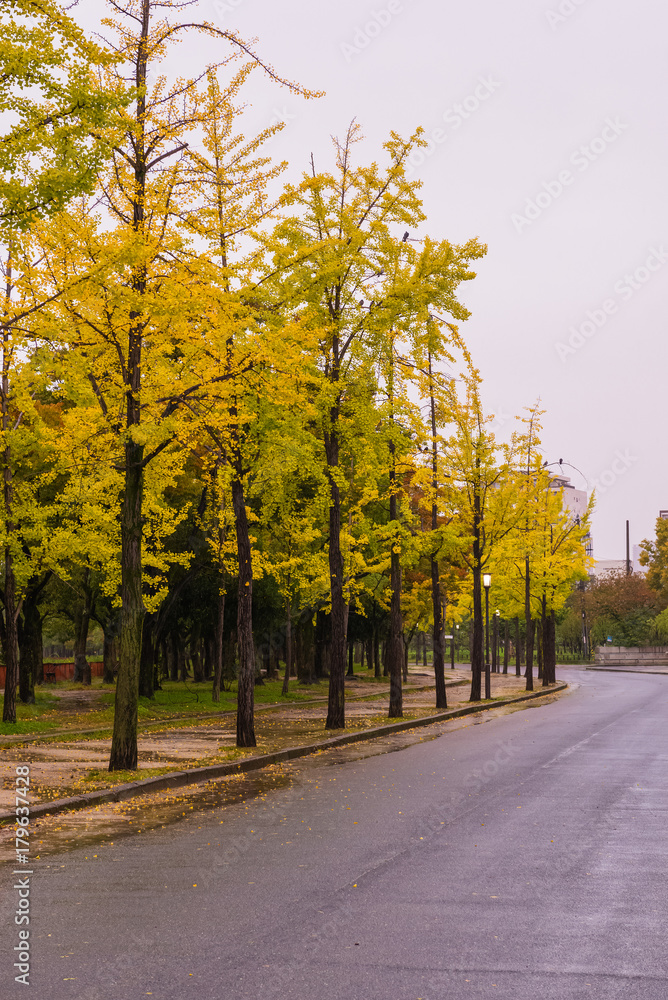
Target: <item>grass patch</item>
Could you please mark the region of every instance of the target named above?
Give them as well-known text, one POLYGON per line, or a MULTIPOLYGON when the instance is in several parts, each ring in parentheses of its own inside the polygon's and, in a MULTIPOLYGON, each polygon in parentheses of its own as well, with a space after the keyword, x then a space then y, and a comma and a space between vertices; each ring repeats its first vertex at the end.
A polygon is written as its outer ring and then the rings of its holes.
MULTIPOLYGON (((113 726, 115 689, 108 685, 103 685, 100 678, 94 678, 91 686, 70 682, 59 682, 57 688, 37 688, 35 705, 17 704, 17 724, 0 723, 0 735, 40 735, 59 730, 77 731, 104 727, 105 732, 113 726), (61 691, 95 692, 96 697, 75 707, 69 699, 58 697, 61 691)), ((212 700, 211 681, 197 683, 190 681, 163 681, 153 698, 140 697, 138 704, 138 722, 140 728, 150 723, 178 724, 180 718, 185 720, 202 719, 224 712, 237 711, 237 684, 235 680, 221 695, 219 703, 212 700)), ((327 697, 329 681, 325 678, 310 685, 299 685, 296 679, 291 679, 288 695, 282 695, 282 679, 266 680, 255 688, 255 702, 257 706, 297 704, 327 697)), ((374 678, 372 673, 358 667, 354 680, 369 683, 369 690, 388 686, 389 678, 374 678)), ((102 736, 100 731, 95 738, 102 736)))
MULTIPOLYGON (((0 723, 0 735, 19 735, 44 734, 54 730, 78 730, 113 726, 115 690, 109 686, 102 686, 99 678, 94 678, 98 683, 89 686, 67 682, 59 683, 57 691, 37 689, 35 705, 17 704, 17 723, 0 723), (58 697, 59 691, 89 691, 96 690, 97 697, 88 704, 72 707, 68 700, 58 697)), ((179 682, 165 681, 152 699, 140 697, 138 705, 138 720, 140 727, 146 723, 175 720, 180 717, 203 718, 227 711, 235 711, 237 704, 237 686, 235 681, 228 690, 221 692, 220 703, 212 700, 211 682, 179 682)), ((282 680, 267 680, 255 688, 255 703, 259 705, 298 703, 320 697, 326 698, 328 690, 328 681, 324 680, 308 686, 298 686, 295 679, 287 696, 282 695, 282 680)))
POLYGON ((88 791, 95 790, 99 787, 113 786, 138 781, 176 771, 175 765, 166 765, 159 767, 140 769, 136 771, 126 770, 112 772, 101 769, 92 769, 76 784, 88 791))
MULTIPOLYGON (((43 693, 38 690, 35 694, 35 704, 24 704, 17 700, 17 720, 16 724, 0 722, 0 734, 7 734, 7 735, 47 731, 54 728, 58 728, 58 720, 60 703, 58 698, 49 693, 43 693)), ((0 704, 4 702, 4 698, 0 698, 0 704)))

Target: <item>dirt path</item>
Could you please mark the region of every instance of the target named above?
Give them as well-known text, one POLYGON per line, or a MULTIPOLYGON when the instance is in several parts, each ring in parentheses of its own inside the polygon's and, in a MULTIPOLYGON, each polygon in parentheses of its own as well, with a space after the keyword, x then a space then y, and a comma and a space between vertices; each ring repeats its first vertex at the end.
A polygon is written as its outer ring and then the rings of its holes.
MULTIPOLYGON (((245 751, 236 749, 236 722, 234 713, 176 726, 167 721, 142 727, 139 734, 139 778, 172 770, 218 763, 313 742, 324 736, 323 702, 312 704, 292 703, 256 713, 257 748, 245 751)), ((35 804, 107 787, 113 782, 107 771, 111 739, 105 733, 60 741, 28 741, 2 747, 0 809, 12 808, 15 767, 19 764, 31 764, 31 801, 35 804)), ((347 730, 371 728, 387 721, 387 691, 368 698, 368 682, 347 684, 347 697, 366 696, 362 701, 347 701, 347 730)), ((418 691, 427 677, 420 675, 411 678, 412 683, 404 691, 404 718, 415 718, 433 714, 435 702, 434 687, 418 691)), ((448 670, 448 679, 448 692, 448 707, 456 707, 468 701, 470 673, 466 670, 448 670)), ((525 680, 509 675, 492 675, 492 695, 497 698, 521 694, 525 686, 525 680)), ((77 696, 96 693, 71 691, 62 693, 71 704, 76 704, 77 696)))
MULTIPOLYGON (((91 847, 90 859, 95 859, 95 845, 113 843, 115 839, 183 821, 196 828, 202 811, 219 811, 222 823, 229 808, 243 808, 244 803, 258 797, 263 798, 273 790, 315 780, 335 764, 393 752, 415 744, 435 739, 460 729, 478 725, 499 716, 539 706, 557 698, 558 694, 549 694, 532 702, 497 708, 483 708, 475 714, 434 724, 426 728, 381 736, 368 743, 354 744, 329 750, 289 763, 272 765, 258 772, 228 776, 170 791, 161 791, 118 803, 109 803, 67 813, 38 818, 32 825, 31 854, 36 861, 70 847, 91 847)), ((0 830, 0 863, 13 861, 13 827, 5 827, 0 830)), ((60 760, 62 779, 68 780, 77 771, 72 763, 60 760)), ((506 694, 518 694, 517 686, 501 682, 506 694)), ((31 763, 31 773, 35 775, 46 762, 31 763)), ((322 727, 319 723, 316 732, 322 736, 322 727)), ((451 698, 451 707, 455 707, 455 699, 451 698)))

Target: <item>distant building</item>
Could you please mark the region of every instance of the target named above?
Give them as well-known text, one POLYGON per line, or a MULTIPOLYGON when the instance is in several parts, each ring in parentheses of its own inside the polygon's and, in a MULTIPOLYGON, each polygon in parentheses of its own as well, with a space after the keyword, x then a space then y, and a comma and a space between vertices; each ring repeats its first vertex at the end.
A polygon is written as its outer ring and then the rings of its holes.
POLYGON ((596 579, 611 572, 625 572, 626 568, 626 562, 625 558, 620 560, 595 560, 594 566, 592 570, 592 574, 596 579))
POLYGON ((632 564, 633 572, 639 574, 646 575, 647 571, 647 567, 640 564, 640 555, 642 551, 641 546, 637 544, 633 546, 632 557, 632 564))
MULTIPOLYGON (((594 577, 598 578, 610 572, 626 572, 626 559, 618 559, 616 560, 596 560, 592 572, 594 577)), ((645 575, 647 571, 646 567, 642 566, 639 561, 641 549, 639 545, 633 545, 633 556, 631 562, 632 573, 645 575)))
MULTIPOLYGON (((560 474, 551 476, 551 481, 550 488, 556 491, 561 491, 563 504, 566 509, 575 517, 583 518, 587 509, 588 500, 587 491, 576 489, 571 483, 569 477, 560 474)), ((668 516, 668 510, 665 515, 668 516)))
POLYGON ((668 519, 668 510, 660 510, 659 513, 659 518, 664 519, 668 519))

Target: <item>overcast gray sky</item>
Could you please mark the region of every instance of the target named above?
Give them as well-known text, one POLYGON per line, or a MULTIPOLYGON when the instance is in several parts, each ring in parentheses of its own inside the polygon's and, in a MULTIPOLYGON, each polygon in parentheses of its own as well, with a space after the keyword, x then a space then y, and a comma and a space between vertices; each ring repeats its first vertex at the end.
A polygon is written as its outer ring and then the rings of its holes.
MULTIPOLYGON (((507 432, 513 416, 540 397, 545 410, 543 444, 549 462, 564 458, 599 488, 593 531, 596 558, 622 558, 625 518, 631 519, 631 544, 653 534, 658 508, 668 507, 668 469, 664 456, 663 405, 668 395, 665 358, 668 251, 666 92, 667 7, 645 0, 473 0, 457 3, 431 0, 199 0, 200 16, 258 39, 256 50, 282 74, 327 95, 309 103, 253 76, 245 91, 252 104, 246 130, 281 118, 288 125, 271 144, 277 158, 290 160, 290 175, 296 180, 313 150, 320 167, 330 166, 330 134, 342 134, 355 116, 368 136, 360 155, 374 159, 391 128, 407 135, 420 124, 432 140, 429 152, 413 174, 422 181, 428 234, 458 243, 476 235, 490 248, 475 281, 463 286, 463 298, 473 315, 463 329, 483 378, 485 407, 496 415, 500 434, 507 432)), ((177 51, 182 74, 191 74, 216 54, 214 46, 192 40, 177 51)), ((100 0, 85 0, 77 11, 89 26, 100 0)), ((585 480, 567 469, 581 489, 585 480)))

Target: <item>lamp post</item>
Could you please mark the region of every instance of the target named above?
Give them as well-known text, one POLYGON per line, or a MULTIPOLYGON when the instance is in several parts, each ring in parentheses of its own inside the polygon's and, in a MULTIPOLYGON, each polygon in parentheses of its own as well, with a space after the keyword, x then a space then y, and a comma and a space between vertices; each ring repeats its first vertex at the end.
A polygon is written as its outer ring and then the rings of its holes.
POLYGON ((497 608, 494 614, 492 625, 492 673, 497 674, 501 672, 499 669, 499 616, 501 613, 498 608, 497 608))
POLYGON ((485 591, 485 606, 486 624, 485 633, 486 645, 485 668, 485 700, 491 699, 490 653, 489 644, 489 591, 491 584, 491 574, 483 574, 483 584, 485 591))

